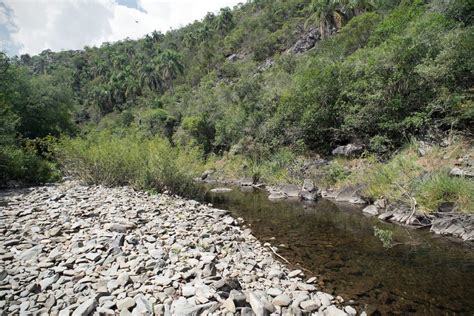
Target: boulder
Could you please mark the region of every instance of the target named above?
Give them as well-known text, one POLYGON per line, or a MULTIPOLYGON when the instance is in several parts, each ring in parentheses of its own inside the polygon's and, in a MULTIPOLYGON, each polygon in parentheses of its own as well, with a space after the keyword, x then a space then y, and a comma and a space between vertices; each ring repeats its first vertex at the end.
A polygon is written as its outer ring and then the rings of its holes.
POLYGON ((366 207, 363 210, 363 212, 371 215, 376 216, 378 215, 378 208, 374 205, 370 205, 366 207))
POLYGON ((363 146, 354 144, 348 144, 348 145, 336 147, 332 152, 332 155, 338 155, 347 157, 359 155, 363 150, 363 146))
POLYGON ((303 200, 309 201, 313 201, 317 200, 318 196, 317 193, 313 192, 302 191, 299 193, 299 197, 303 200))
POLYGON ((317 187, 314 185, 313 181, 309 179, 305 179, 303 183, 302 190, 303 191, 312 192, 310 193, 317 191, 317 187))
POLYGON ((299 196, 300 191, 298 186, 291 184, 287 184, 289 185, 283 185, 280 189, 280 191, 288 197, 291 198, 298 198, 299 196))
POLYGON ((354 204, 364 204, 366 203, 362 197, 360 193, 362 191, 362 187, 360 186, 347 186, 337 191, 335 199, 338 202, 346 202, 354 204))
POLYGON ((242 178, 240 181, 240 185, 243 186, 253 186, 255 183, 254 179, 250 177, 245 177, 247 178, 242 178))
POLYGON ((452 176, 462 177, 473 178, 474 176, 474 172, 469 170, 464 170, 460 168, 456 167, 455 167, 451 169, 449 174, 452 176))

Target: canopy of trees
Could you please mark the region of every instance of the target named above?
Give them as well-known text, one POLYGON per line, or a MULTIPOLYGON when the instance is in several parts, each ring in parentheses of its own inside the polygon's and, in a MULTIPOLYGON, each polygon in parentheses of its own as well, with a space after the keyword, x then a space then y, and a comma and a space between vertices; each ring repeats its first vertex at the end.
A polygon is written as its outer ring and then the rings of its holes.
MULTIPOLYGON (((0 158, 1 169, 6 171, 13 158, 7 155, 6 146, 26 151, 25 142, 50 135, 72 134, 92 128, 120 128, 134 126, 150 135, 161 134, 175 145, 199 147, 205 154, 229 151, 255 155, 270 154, 281 146, 327 153, 330 148, 356 139, 369 145, 372 151, 381 152, 395 149, 414 135, 423 135, 432 130, 458 129, 468 133, 472 132, 474 112, 472 95, 474 82, 473 69, 474 33, 471 1, 461 0, 445 1, 399 0, 253 0, 230 9, 226 7, 216 14, 209 13, 204 19, 165 34, 156 31, 139 40, 125 40, 77 51, 52 52, 47 50, 36 56, 24 55, 12 58, 0 57, 0 127, 2 152, 0 158), (317 31, 319 40, 313 49, 301 54, 293 53, 290 48, 309 33, 317 31)), ((2 172, 3 179, 19 177, 2 172)))

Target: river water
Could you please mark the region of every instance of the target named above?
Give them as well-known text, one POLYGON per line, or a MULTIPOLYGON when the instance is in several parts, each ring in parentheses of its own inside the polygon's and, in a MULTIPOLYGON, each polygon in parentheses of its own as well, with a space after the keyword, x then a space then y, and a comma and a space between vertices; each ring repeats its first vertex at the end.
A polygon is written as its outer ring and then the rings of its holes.
POLYGON ((383 315, 391 314, 448 315, 457 314, 474 315, 474 251, 462 244, 432 235, 429 231, 415 230, 381 222, 376 218, 366 216, 357 208, 346 205, 337 205, 327 199, 312 203, 303 203, 296 201, 269 201, 265 191, 242 192, 239 188, 234 188, 230 193, 205 193, 205 200, 216 207, 229 210, 234 217, 242 217, 260 241, 267 242, 277 247, 280 254, 289 260, 292 266, 306 269, 306 276, 317 276, 319 285, 324 290, 340 295, 347 301, 353 299, 359 307, 366 308, 368 314, 383 315), (374 226, 392 231, 395 246, 386 250, 379 239, 374 236, 374 226))

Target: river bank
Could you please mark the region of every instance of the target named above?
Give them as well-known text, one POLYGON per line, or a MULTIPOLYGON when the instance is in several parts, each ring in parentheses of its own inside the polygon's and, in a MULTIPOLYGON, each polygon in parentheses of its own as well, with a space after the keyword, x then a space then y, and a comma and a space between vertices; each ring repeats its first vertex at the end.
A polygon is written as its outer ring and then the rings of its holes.
POLYGON ((322 315, 356 315, 355 308, 343 303, 343 299, 320 291, 316 284, 317 279, 299 270, 290 270, 274 258, 273 250, 256 239, 250 229, 240 228, 237 220, 230 216, 227 211, 219 210, 198 202, 164 194, 152 195, 125 187, 112 188, 82 186, 75 182, 69 181, 60 184, 24 189, 1 191, 1 216, 0 259, 2 268, 0 281, 1 289, 0 314, 12 314, 45 313, 51 315, 88 315, 93 313, 129 315, 215 315, 233 313, 244 315, 291 314, 318 312, 322 315))
POLYGON ((362 148, 354 145, 342 146, 334 150, 335 156, 324 159, 318 156, 312 157, 291 156, 292 159, 263 161, 259 166, 248 167, 249 163, 236 157, 228 157, 208 164, 209 169, 194 181, 216 185, 232 185, 239 186, 247 190, 255 189, 267 191, 270 200, 291 199, 306 201, 314 201, 321 198, 326 198, 336 202, 358 205, 365 214, 376 217, 383 221, 418 229, 429 229, 432 233, 461 241, 469 247, 474 247, 474 206, 472 197, 474 193, 474 148, 469 140, 459 139, 455 141, 446 141, 447 145, 418 141, 414 141, 387 160, 381 162, 377 157, 371 156, 365 157, 361 152, 362 148), (348 155, 340 158, 341 152, 348 155))
POLYGON ((234 217, 242 217, 258 239, 280 249, 278 253, 290 261, 293 268, 311 271, 317 278, 317 284, 323 291, 340 295, 347 301, 353 300, 356 308, 364 309, 368 315, 412 314, 417 315, 471 315, 474 308, 472 298, 474 294, 472 286, 474 282, 474 252, 459 242, 431 234, 428 230, 414 229, 388 223, 362 212, 360 206, 323 199, 312 202, 293 199, 269 200, 267 192, 262 190, 243 191, 238 187, 232 187, 232 191, 224 193, 214 193, 210 184, 205 200, 219 208, 229 210, 234 217), (392 242, 387 249, 375 233, 376 229, 390 233, 392 242))

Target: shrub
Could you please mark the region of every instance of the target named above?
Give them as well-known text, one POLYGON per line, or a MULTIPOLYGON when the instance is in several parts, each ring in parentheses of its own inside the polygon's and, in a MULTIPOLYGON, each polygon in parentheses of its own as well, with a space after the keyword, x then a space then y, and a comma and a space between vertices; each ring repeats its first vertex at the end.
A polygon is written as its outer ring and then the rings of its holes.
POLYGON ((417 186, 416 191, 417 202, 422 206, 430 210, 436 210, 441 202, 452 202, 456 204, 461 211, 474 212, 474 203, 473 199, 474 193, 474 182, 466 178, 451 177, 446 170, 434 173, 425 180, 420 182, 417 186))
POLYGON ((36 152, 29 148, 24 148, 12 145, 8 145, 4 146, 0 146, 0 186, 8 184, 8 181, 16 181, 22 184, 37 184, 49 182, 57 180, 60 176, 59 172, 54 163, 40 157, 36 152))
POLYGON ((140 136, 134 130, 129 130, 111 132, 107 130, 92 132, 82 138, 63 138, 57 147, 56 152, 64 172, 88 183, 103 184, 108 186, 125 185, 130 185, 136 188, 163 191, 167 190, 174 193, 186 195, 191 193, 194 189, 192 182, 192 176, 199 171, 199 157, 201 153, 195 150, 184 150, 171 146, 167 140, 159 137, 145 138, 140 136))

